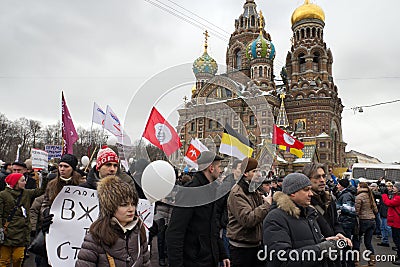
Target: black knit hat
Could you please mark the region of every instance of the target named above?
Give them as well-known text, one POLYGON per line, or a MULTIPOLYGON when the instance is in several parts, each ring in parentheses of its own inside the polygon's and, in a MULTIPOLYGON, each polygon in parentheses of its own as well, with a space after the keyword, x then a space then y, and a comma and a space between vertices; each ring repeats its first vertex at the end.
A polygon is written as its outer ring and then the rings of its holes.
POLYGON ((283 179, 282 188, 282 192, 288 195, 295 193, 300 190, 308 186, 311 186, 311 182, 309 178, 303 174, 301 173, 292 173, 288 175, 283 179))
POLYGON ((349 187, 350 183, 348 179, 346 178, 342 178, 344 179, 340 179, 338 182, 341 186, 345 188, 349 187))
POLYGON ((78 164, 78 160, 74 155, 70 154, 64 154, 61 158, 60 163, 62 162, 66 163, 71 166, 74 171, 75 171, 78 164))

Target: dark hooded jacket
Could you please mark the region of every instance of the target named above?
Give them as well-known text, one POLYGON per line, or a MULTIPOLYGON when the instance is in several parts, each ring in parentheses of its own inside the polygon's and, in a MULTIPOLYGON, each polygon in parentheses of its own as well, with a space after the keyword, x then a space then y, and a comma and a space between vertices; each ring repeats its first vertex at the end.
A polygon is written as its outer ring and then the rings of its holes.
POLYGON ((356 218, 357 216, 355 208, 355 200, 356 188, 352 186, 351 186, 338 193, 337 201, 336 202, 337 210, 340 210, 340 214, 338 220, 340 224, 341 224, 343 228, 354 228, 354 227, 356 223, 356 218))
POLYGON ((263 242, 267 249, 267 258, 266 267, 289 266, 328 266, 329 262, 325 257, 322 261, 306 260, 308 258, 292 261, 289 256, 297 253, 301 256, 304 251, 313 251, 319 260, 321 256, 321 250, 318 245, 323 239, 320 229, 316 221, 318 215, 316 210, 310 206, 306 208, 298 206, 291 200, 289 196, 281 192, 276 192, 273 197, 274 201, 269 212, 266 217, 263 224, 263 242), (278 252, 284 251, 286 255, 281 255, 281 259, 286 257, 287 261, 280 261, 277 256, 278 252))
MULTIPOLYGON (((219 237, 215 220, 216 206, 215 201, 210 203, 193 207, 174 207, 172 213, 169 226, 166 233, 166 237, 168 249, 168 254, 169 266, 178 267, 206 267, 217 266, 217 263, 227 258, 222 241, 219 237)), ((202 172, 197 172, 192 180, 185 185, 185 187, 202 187, 210 183, 202 172)), ((185 195, 177 195, 177 198, 182 197, 192 197, 185 195)))

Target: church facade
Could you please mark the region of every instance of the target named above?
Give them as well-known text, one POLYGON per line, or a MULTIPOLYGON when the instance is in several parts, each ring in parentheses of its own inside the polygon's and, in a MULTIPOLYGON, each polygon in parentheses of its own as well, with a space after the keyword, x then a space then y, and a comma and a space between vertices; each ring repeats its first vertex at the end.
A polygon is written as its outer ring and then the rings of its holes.
MULTIPOLYGON (((342 136, 341 116, 343 107, 332 73, 333 56, 324 39, 325 14, 321 8, 307 0, 293 12, 291 20, 293 33, 291 50, 287 52, 285 67, 280 72, 281 79, 277 85, 274 63, 276 49, 270 35, 266 30, 265 21, 254 0, 246 0, 243 7, 243 12, 235 21, 235 29, 230 38, 226 54, 226 73, 217 75, 218 65, 208 53, 207 32, 204 53, 193 64, 193 69, 196 79, 196 84, 192 90, 192 97, 179 112, 178 132, 183 145, 180 151, 184 154, 192 138, 198 138, 206 145, 218 152, 224 127, 227 123, 240 133, 248 137, 255 146, 254 157, 261 159, 270 152, 272 133, 274 123, 293 135, 305 144, 303 159, 299 158, 285 151, 277 150, 273 160, 274 167, 289 172, 296 171, 309 162, 314 161, 325 163, 330 166, 345 167, 345 143, 342 136)), ((264 162, 267 166, 272 160, 267 155, 264 162)))

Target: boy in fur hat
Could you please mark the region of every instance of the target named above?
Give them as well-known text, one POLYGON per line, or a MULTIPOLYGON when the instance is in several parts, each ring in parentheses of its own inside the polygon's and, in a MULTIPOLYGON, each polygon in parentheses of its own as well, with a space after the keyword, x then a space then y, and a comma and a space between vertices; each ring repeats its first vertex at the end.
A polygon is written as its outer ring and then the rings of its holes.
POLYGON ((97 185, 100 210, 99 218, 90 226, 89 233, 85 236, 75 267, 88 266, 138 266, 150 266, 150 258, 144 224, 139 218, 136 213, 136 209, 138 202, 138 197, 133 187, 114 175, 110 175, 100 180, 97 185))

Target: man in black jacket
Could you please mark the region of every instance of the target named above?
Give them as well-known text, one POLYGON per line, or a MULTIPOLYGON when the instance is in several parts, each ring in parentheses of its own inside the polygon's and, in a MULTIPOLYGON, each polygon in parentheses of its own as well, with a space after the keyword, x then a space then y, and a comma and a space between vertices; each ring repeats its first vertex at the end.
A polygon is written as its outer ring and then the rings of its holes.
MULTIPOLYGON (((230 267, 230 262, 226 255, 222 241, 219 237, 216 222, 216 206, 215 201, 206 202, 205 205, 201 198, 198 205, 184 206, 174 207, 166 234, 166 238, 168 250, 169 265, 175 267, 217 267, 219 262, 223 262, 223 267, 230 267)), ((194 194, 196 190, 203 190, 207 188, 209 194, 202 194, 212 198, 211 194, 216 194, 215 180, 221 175, 221 161, 223 158, 210 151, 203 151, 200 155, 197 161, 200 171, 195 174, 192 180, 185 185, 185 187, 192 187, 193 191, 187 190, 193 193, 185 193, 188 191, 181 191, 177 196, 177 202, 184 202, 181 198, 192 199, 196 202, 194 194)))
POLYGON ((262 252, 257 255, 265 257, 267 267, 284 266, 329 266, 328 264, 332 262, 329 253, 339 248, 339 236, 332 236, 324 238, 316 221, 317 213, 315 209, 310 206, 313 193, 311 189, 311 183, 309 178, 303 174, 299 173, 293 173, 286 176, 283 181, 282 192, 276 192, 273 197, 274 201, 269 212, 266 217, 263 224, 263 242, 265 246, 264 256, 262 252))

